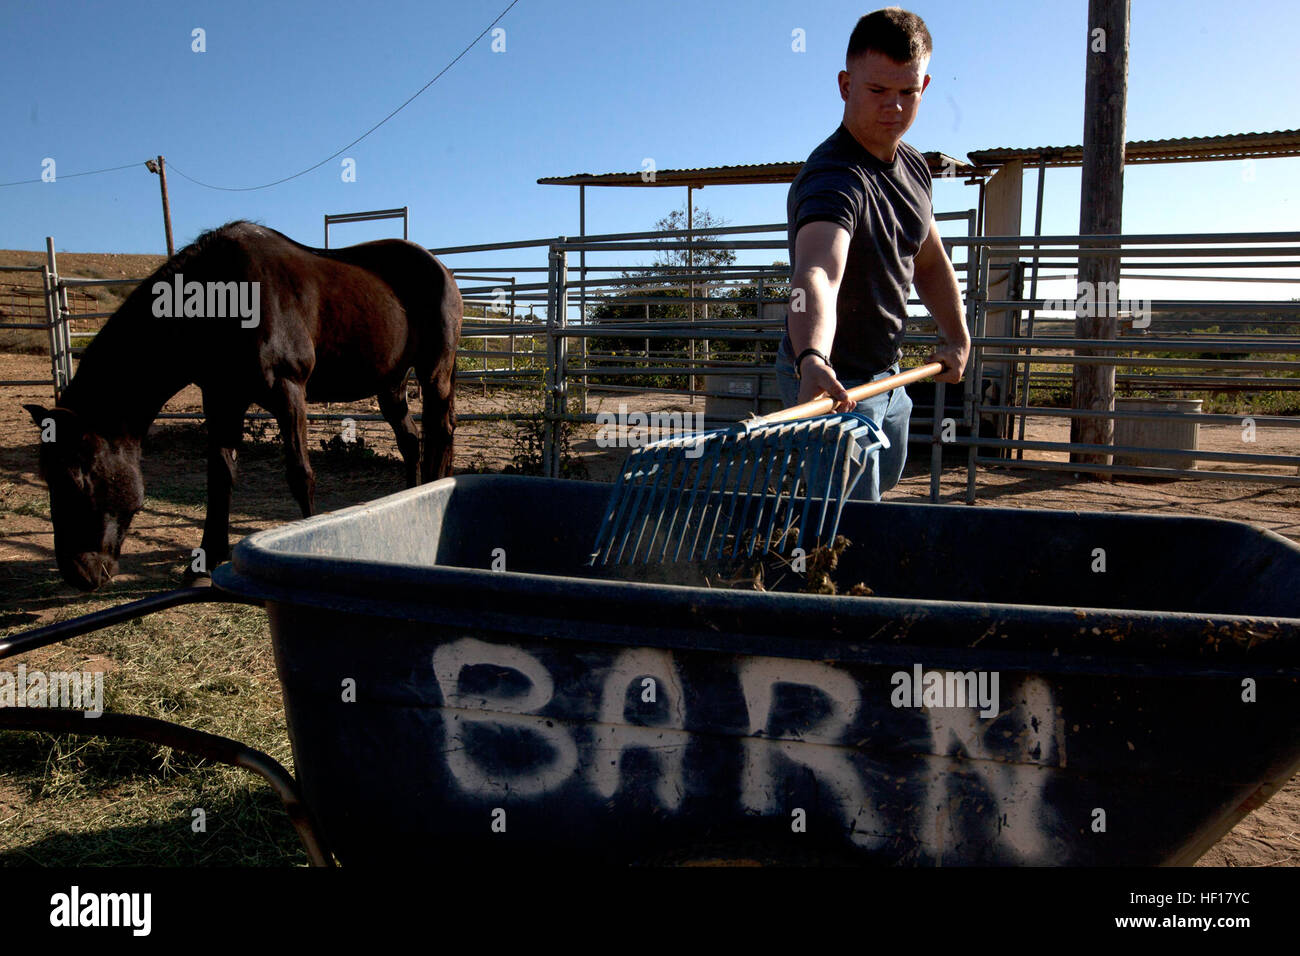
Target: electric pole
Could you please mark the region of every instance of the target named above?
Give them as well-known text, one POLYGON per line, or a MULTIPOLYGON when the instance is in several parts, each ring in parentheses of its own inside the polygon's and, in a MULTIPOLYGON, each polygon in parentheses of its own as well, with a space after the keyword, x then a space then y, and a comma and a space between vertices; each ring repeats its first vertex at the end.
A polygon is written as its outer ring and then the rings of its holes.
POLYGON ((150 172, 157 174, 160 178, 161 195, 165 230, 167 254, 169 258, 175 254, 170 212, 164 156, 160 155, 155 159, 146 161, 146 165, 150 172))

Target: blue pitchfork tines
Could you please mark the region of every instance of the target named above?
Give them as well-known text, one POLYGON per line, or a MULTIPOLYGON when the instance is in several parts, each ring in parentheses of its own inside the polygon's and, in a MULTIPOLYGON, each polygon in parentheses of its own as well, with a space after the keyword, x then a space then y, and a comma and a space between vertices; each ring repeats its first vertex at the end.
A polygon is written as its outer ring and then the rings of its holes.
MULTIPOLYGON (((843 506, 875 454, 890 443, 876 423, 862 414, 832 414, 833 399, 824 396, 723 430, 655 442, 630 453, 607 509, 590 562, 592 567, 716 563, 752 557, 756 551, 787 553, 798 547, 807 550, 834 542, 843 506)), ((933 362, 847 389, 847 397, 857 402, 943 372, 944 364, 933 362)))
POLYGON ((608 504, 590 564, 595 567, 722 562, 800 546, 806 550, 834 541, 844 503, 879 450, 890 443, 874 421, 854 412, 777 424, 753 423, 701 434, 658 441, 631 452, 608 504))

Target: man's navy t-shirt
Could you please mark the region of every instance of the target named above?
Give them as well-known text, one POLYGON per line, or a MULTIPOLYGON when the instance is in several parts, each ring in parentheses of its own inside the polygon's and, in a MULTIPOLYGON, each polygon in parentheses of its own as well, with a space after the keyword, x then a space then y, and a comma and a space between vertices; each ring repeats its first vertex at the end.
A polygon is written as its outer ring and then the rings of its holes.
POLYGON ((839 290, 831 363, 840 380, 869 378, 900 360, 913 273, 913 258, 929 234, 932 218, 931 176, 925 158, 912 147, 900 142, 893 163, 885 163, 872 154, 842 125, 814 150, 791 185, 787 201, 789 251, 792 269, 796 269, 795 240, 799 228, 812 221, 830 221, 842 225, 851 236, 846 266, 839 290))

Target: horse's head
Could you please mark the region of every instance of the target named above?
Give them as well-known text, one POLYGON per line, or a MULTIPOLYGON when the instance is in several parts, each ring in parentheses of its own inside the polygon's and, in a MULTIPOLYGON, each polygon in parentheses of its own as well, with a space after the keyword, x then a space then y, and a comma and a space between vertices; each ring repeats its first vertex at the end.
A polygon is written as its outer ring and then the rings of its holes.
POLYGON ((55 551, 60 572, 69 584, 90 591, 109 581, 117 570, 118 557, 130 522, 143 505, 143 484, 140 466, 140 444, 139 439, 106 437, 93 432, 75 412, 62 408, 45 409, 39 405, 24 405, 41 431, 40 469, 50 491, 50 508, 55 534, 55 551))

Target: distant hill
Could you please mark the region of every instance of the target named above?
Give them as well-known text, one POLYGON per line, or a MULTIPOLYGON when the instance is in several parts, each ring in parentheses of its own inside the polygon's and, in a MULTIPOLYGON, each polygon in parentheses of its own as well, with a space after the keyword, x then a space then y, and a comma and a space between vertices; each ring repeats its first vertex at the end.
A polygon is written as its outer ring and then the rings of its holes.
MULTIPOLYGON (((61 276, 81 278, 144 278, 167 260, 165 255, 106 253, 61 253, 57 253, 57 266, 61 276)), ((38 272, 0 272, 0 322, 45 322, 42 275, 38 272)), ((69 305, 75 313, 114 311, 132 290, 132 285, 69 290, 69 305)), ((48 348, 46 332, 38 330, 0 330, 0 349, 21 352, 44 352, 48 348)), ((0 266, 45 266, 44 251, 0 250, 0 266)), ((98 327, 102 319, 73 323, 78 330, 88 330, 98 327)))

